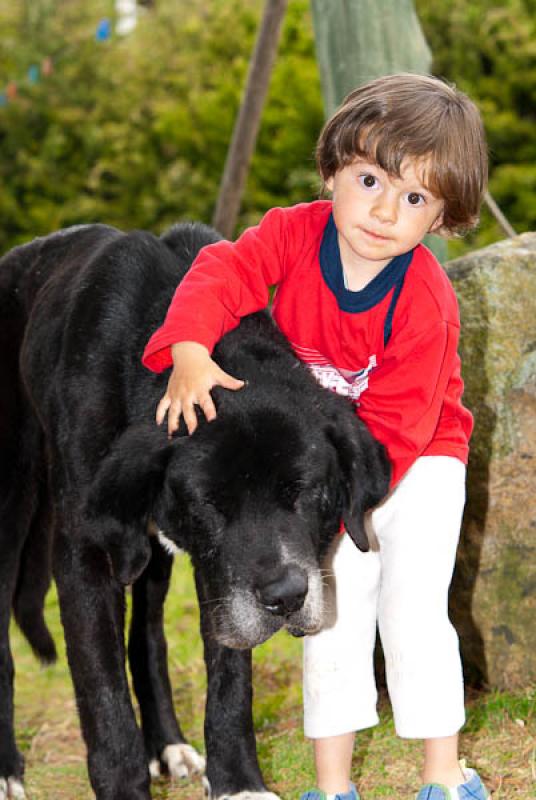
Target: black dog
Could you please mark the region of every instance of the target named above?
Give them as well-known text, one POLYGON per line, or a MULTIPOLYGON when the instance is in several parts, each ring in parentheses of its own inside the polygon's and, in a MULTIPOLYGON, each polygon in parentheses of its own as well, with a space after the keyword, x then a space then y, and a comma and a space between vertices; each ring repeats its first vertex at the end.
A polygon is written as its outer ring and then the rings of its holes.
POLYGON ((284 626, 297 636, 317 631, 322 624, 321 560, 336 536, 341 518, 359 547, 367 548, 362 515, 388 491, 389 469, 385 453, 358 420, 349 402, 319 387, 265 313, 247 318, 216 347, 215 358, 225 370, 249 383, 239 392, 214 391, 219 416, 188 437, 184 428, 171 442, 153 420, 157 402, 164 392, 167 376, 148 373, 139 361, 146 340, 162 320, 174 290, 199 248, 216 239, 216 233, 201 225, 178 225, 160 238, 141 232, 125 234, 102 225, 71 228, 15 249, 0 260, 0 716, 0 798, 22 795, 23 760, 16 747, 13 729, 13 668, 8 639, 10 608, 39 657, 53 660, 54 647, 41 613, 48 584, 50 543, 68 655, 88 757, 90 780, 98 800, 149 800, 150 774, 162 766, 177 776, 203 770, 204 760, 186 743, 173 711, 161 615, 173 561, 169 551, 180 547, 191 555, 200 605, 208 683, 205 729, 208 780, 213 798, 276 798, 267 792, 258 766, 252 722, 251 649, 284 626), (124 636, 124 586, 133 584, 133 612, 128 653, 143 729, 137 727, 126 678, 124 636))

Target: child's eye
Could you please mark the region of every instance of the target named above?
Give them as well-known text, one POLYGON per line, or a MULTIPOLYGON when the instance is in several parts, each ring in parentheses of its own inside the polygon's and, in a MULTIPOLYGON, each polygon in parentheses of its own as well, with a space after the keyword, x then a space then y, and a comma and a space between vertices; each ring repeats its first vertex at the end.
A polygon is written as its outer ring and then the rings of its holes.
POLYGON ((367 189, 376 188, 378 184, 377 178, 371 174, 361 174, 359 177, 359 181, 362 186, 367 189))
POLYGON ((420 194, 416 192, 412 192, 407 195, 407 200, 410 205, 415 206, 425 205, 425 198, 420 194))

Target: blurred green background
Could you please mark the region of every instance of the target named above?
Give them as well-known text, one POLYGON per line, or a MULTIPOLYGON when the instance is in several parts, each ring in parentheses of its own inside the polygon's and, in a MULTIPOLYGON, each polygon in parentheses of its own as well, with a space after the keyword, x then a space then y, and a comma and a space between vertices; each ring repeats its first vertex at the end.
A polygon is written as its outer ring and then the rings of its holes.
MULTIPOLYGON (((0 7, 0 253, 19 243, 67 225, 100 221, 126 229, 145 228, 158 232, 175 221, 189 219, 211 220, 223 166, 263 6, 262 0, 156 0, 141 11, 136 28, 124 37, 114 33, 114 0, 2 0, 0 7), (95 35, 100 21, 110 18, 112 34, 102 42, 95 35)), ((415 6, 434 57, 434 73, 455 82, 477 102, 484 116, 491 152, 491 192, 517 232, 536 229, 536 0, 416 0, 415 6)), ((256 150, 245 191, 238 229, 257 221, 268 207, 315 199, 319 191, 313 156, 316 138, 324 119, 309 0, 290 0, 256 150)), ((479 230, 464 240, 449 243, 450 257, 505 237, 485 208, 479 230)))

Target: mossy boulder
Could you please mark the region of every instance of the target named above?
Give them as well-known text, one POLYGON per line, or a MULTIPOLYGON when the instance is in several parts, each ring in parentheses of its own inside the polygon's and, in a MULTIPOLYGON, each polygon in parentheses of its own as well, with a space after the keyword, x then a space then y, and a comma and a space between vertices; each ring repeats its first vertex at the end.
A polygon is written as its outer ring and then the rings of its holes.
POLYGON ((465 385, 464 401, 474 414, 475 421, 468 475, 468 496, 464 525, 451 598, 451 615, 460 635, 466 674, 469 681, 506 689, 534 685, 536 681, 536 233, 529 233, 493 245, 448 263, 446 269, 458 295, 462 325, 461 352, 465 385))

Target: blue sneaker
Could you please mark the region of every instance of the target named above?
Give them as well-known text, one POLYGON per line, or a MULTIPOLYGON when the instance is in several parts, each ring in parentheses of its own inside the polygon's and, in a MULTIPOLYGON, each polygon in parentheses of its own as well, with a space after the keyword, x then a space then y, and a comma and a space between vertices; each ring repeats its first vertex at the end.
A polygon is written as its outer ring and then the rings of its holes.
MULTIPOLYGON (((465 783, 456 787, 458 800, 487 800, 490 795, 478 775, 474 770, 469 769, 464 771, 467 779, 465 783)), ((451 800, 451 794, 448 788, 439 784, 428 784, 421 789, 417 795, 416 800, 451 800)))
MULTIPOLYGON (((327 796, 326 793, 321 790, 315 789, 311 789, 301 796, 300 800, 326 800, 327 796)), ((335 800, 360 800, 360 797, 354 784, 350 784, 351 788, 349 792, 345 793, 339 793, 335 795, 335 800)))

